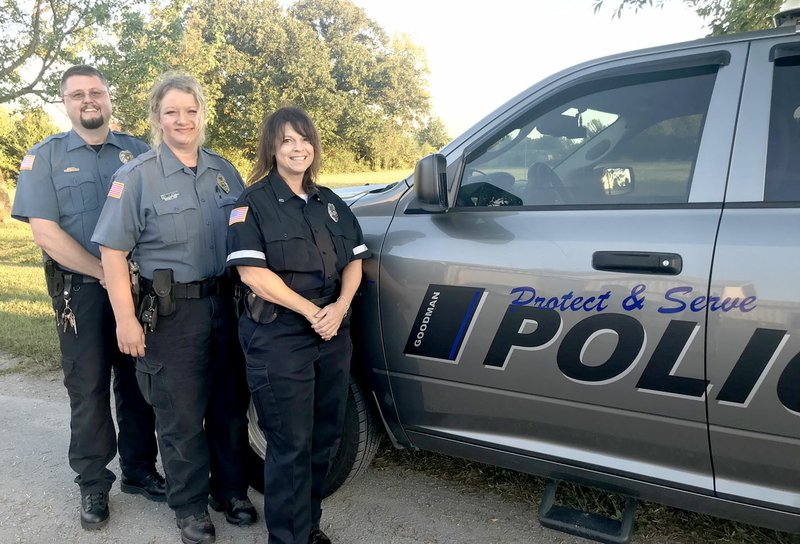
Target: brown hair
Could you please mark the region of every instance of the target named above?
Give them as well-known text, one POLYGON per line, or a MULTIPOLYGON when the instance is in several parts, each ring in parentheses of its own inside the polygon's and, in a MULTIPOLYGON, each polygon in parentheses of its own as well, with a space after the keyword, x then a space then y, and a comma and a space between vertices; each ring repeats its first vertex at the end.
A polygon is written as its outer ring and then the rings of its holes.
POLYGON ((266 116, 261 125, 258 144, 256 161, 247 179, 247 185, 251 184, 265 177, 275 166, 275 159, 276 145, 284 136, 284 130, 287 123, 297 132, 309 140, 314 150, 314 157, 311 165, 304 174, 302 186, 303 192, 310 193, 315 189, 321 161, 321 145, 319 135, 313 122, 306 112, 296 107, 283 107, 266 116))
POLYGON ((109 86, 107 81, 101 72, 92 66, 86 65, 74 65, 67 69, 62 75, 60 82, 60 88, 62 95, 65 89, 67 80, 71 77, 76 76, 82 76, 97 77, 108 90, 109 86))

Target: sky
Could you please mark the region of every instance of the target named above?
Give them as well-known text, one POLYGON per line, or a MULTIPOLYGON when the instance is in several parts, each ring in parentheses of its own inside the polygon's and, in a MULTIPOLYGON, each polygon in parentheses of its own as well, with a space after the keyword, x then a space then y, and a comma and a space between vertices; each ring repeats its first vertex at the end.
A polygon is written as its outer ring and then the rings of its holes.
POLYGON ((402 33, 409 35, 412 42, 425 50, 430 71, 429 82, 433 113, 443 119, 451 137, 455 137, 510 98, 549 75, 584 61, 616 53, 704 37, 708 33, 699 17, 681 0, 669 0, 663 8, 646 8, 636 13, 627 9, 620 18, 611 18, 619 0, 606 0, 603 9, 595 14, 593 0, 351 0, 391 35, 402 33))

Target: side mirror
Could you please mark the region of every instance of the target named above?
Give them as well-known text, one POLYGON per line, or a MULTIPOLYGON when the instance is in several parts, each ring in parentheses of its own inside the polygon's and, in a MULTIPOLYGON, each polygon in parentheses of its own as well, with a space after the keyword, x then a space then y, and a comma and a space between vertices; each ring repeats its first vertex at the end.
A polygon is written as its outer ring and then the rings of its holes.
POLYGON ((425 157, 416 164, 414 175, 414 186, 419 200, 424 210, 431 211, 444 211, 448 209, 447 194, 446 158, 440 154, 433 154, 425 157))
POLYGON ((632 192, 634 188, 634 179, 633 170, 629 167, 607 167, 602 168, 600 178, 605 196, 618 196, 628 194, 632 192))

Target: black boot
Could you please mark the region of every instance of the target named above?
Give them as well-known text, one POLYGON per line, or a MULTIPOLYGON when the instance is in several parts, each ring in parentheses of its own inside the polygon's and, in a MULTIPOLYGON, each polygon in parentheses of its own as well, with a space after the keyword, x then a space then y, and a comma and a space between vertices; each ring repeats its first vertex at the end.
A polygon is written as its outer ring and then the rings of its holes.
POLYGON ((166 502, 166 483, 163 477, 157 471, 140 478, 130 478, 123 475, 120 487, 122 492, 133 494, 139 494, 152 501, 157 502, 166 502))
POLYGON ((323 531, 318 528, 312 530, 309 537, 309 544, 332 544, 331 541, 323 531))
POLYGON ((257 513, 255 508, 248 498, 241 499, 237 498, 227 499, 223 501, 217 501, 213 496, 209 496, 209 504, 215 511, 220 512, 224 511, 226 519, 229 523, 240 526, 246 526, 251 525, 257 521, 257 513))
POLYGON ((182 518, 176 518, 177 525, 181 532, 181 539, 184 544, 209 544, 215 542, 216 538, 215 529, 207 512, 203 512, 182 518))
POLYGON ((107 524, 109 516, 108 499, 108 492, 104 491, 87 493, 82 496, 81 507, 81 526, 87 530, 96 530, 101 528, 107 524))

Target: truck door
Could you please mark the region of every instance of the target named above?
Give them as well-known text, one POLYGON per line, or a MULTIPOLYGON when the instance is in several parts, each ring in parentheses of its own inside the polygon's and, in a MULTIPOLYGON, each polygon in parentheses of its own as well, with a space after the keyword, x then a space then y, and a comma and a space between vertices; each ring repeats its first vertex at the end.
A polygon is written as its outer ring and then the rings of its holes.
POLYGON ((379 283, 387 365, 398 413, 409 436, 418 446, 555 476, 564 463, 591 472, 595 482, 606 472, 713 494, 705 402, 710 385, 705 381, 704 352, 706 318, 695 299, 707 296, 712 254, 720 214, 746 49, 745 44, 715 48, 697 48, 612 61, 556 77, 505 109, 446 155, 451 208, 445 213, 426 213, 410 191, 399 205, 383 247, 379 283))
POLYGON ((737 498, 770 508, 800 512, 800 290, 800 136, 800 41, 795 37, 754 42, 750 51, 734 148, 729 182, 713 268, 711 294, 724 300, 753 300, 746 313, 722 307, 708 315, 708 377, 716 386, 709 403, 710 436, 717 493, 722 497, 737 498))

